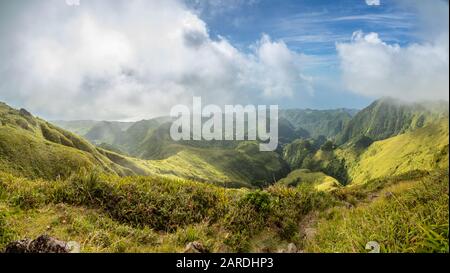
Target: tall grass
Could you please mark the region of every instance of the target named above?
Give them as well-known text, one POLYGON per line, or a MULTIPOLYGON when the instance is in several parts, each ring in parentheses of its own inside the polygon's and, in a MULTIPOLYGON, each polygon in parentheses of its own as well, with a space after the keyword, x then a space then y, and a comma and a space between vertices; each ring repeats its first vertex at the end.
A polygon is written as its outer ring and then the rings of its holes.
POLYGON ((448 252, 448 222, 449 216, 448 171, 445 170, 414 181, 392 185, 386 188, 381 192, 379 197, 369 204, 350 209, 336 208, 328 213, 317 225, 317 235, 307 243, 307 250, 314 252, 364 252, 366 244, 370 241, 379 242, 382 252, 448 252))

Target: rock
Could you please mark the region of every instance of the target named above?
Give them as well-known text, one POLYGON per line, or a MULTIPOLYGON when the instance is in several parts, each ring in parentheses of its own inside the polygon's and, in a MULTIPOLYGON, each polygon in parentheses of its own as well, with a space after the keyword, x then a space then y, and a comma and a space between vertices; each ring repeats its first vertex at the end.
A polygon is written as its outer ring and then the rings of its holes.
POLYGON ((200 242, 195 241, 187 244, 185 249, 184 252, 185 253, 206 253, 208 252, 200 242))
POLYGON ((297 247, 294 243, 289 243, 286 249, 280 249, 276 252, 279 253, 299 253, 299 251, 297 247))
POLYGON ((65 242, 58 240, 47 235, 43 235, 32 241, 29 247, 29 250, 33 253, 68 253, 69 251, 65 242))
POLYGON ((31 244, 32 240, 28 239, 25 239, 16 241, 10 243, 6 246, 5 253, 28 253, 28 249, 30 244, 31 244))
POLYGON ((296 245, 293 243, 292 243, 288 244, 288 245, 286 253, 297 253, 298 250, 296 245))
POLYGON ((27 239, 16 241, 11 243, 6 246, 5 253, 76 253, 80 251, 79 244, 75 242, 71 242, 67 243, 56 239, 47 235, 42 235, 34 240, 27 239))
POLYGON ((32 114, 25 109, 23 109, 23 108, 19 110, 19 114, 23 116, 27 116, 32 117, 32 114))
POLYGON ((312 239, 315 235, 316 233, 316 229, 314 228, 305 228, 304 231, 305 239, 308 240, 312 239))
POLYGON ((80 244, 74 241, 71 241, 67 242, 66 246, 70 253, 80 253, 81 251, 80 244))

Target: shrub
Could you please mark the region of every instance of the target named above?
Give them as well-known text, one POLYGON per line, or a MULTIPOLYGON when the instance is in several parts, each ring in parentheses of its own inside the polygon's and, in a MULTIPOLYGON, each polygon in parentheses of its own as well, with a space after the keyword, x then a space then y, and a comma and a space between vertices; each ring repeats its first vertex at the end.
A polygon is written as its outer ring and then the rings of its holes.
POLYGON ((271 202, 269 193, 259 190, 257 190, 253 192, 250 192, 243 197, 240 201, 238 205, 240 207, 244 206, 248 204, 254 208, 258 213, 268 213, 270 210, 271 202))
POLYGON ((173 231, 179 227, 203 221, 215 221, 224 215, 225 206, 227 197, 222 189, 216 187, 198 183, 177 181, 158 178, 136 177, 120 178, 100 175, 94 172, 83 172, 71 177, 64 187, 59 187, 55 192, 55 201, 100 208, 112 216, 116 220, 138 226, 148 226, 156 230, 173 231))
POLYGON ((11 230, 6 221, 6 216, 7 216, 5 212, 0 212, 0 251, 3 247, 3 246, 10 242, 14 237, 15 233, 11 230))

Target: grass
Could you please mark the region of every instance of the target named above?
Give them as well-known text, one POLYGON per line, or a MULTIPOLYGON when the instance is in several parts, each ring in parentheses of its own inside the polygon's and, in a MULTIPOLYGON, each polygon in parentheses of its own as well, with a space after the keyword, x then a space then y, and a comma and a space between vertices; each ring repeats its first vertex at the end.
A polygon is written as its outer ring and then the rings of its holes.
POLYGON ((299 169, 290 173, 287 177, 282 179, 276 182, 288 186, 296 186, 303 183, 308 184, 314 186, 316 190, 323 191, 329 191, 334 190, 342 186, 340 184, 334 177, 328 176, 321 172, 313 172, 309 170, 305 169, 299 169))
POLYGON ((392 178, 375 180, 370 183, 338 189, 332 192, 319 192, 306 183, 293 188, 278 184, 263 190, 233 190, 197 182, 145 177, 120 177, 89 172, 81 172, 67 179, 54 181, 20 178, 4 173, 0 173, 0 248, 10 241, 26 237, 33 238, 43 232, 64 240, 73 240, 81 242, 83 252, 182 252, 187 242, 200 241, 210 252, 276 252, 292 241, 306 252, 364 252, 366 242, 373 240, 381 244, 383 252, 448 252, 448 175, 445 170, 438 173, 416 172, 392 178), (309 215, 318 213, 319 217, 314 238, 304 239, 300 225, 309 215), (353 209, 342 206, 351 200, 355 200, 353 209))
POLYGON ((235 149, 184 147, 183 150, 174 155, 162 160, 134 160, 137 162, 150 173, 166 177, 173 178, 179 177, 192 180, 209 182, 226 187, 263 187, 271 184, 288 173, 288 167, 283 161, 280 156, 273 152, 264 153, 259 151, 257 143, 250 143, 242 143, 235 149))
POLYGON ((34 178, 54 179, 58 177, 67 177, 71 172, 81 169, 100 169, 105 172, 122 176, 133 175, 149 175, 174 179, 179 178, 189 179, 221 185, 228 187, 261 187, 272 183, 288 173, 288 167, 276 153, 265 153, 259 152, 257 143, 244 143, 238 147, 225 148, 217 147, 196 147, 172 143, 170 147, 163 147, 169 151, 171 146, 178 146, 178 152, 167 158, 159 160, 147 160, 134 158, 93 146, 82 138, 33 116, 23 114, 19 111, 2 104, 0 108, 0 169, 19 176, 34 178))
POLYGON ((373 179, 388 176, 397 175, 418 169, 425 170, 448 167, 448 139, 449 135, 448 126, 448 117, 438 122, 419 129, 384 140, 375 142, 366 150, 360 155, 349 156, 348 152, 337 152, 340 157, 346 159, 351 183, 358 184, 365 183, 373 179))
POLYGON ((315 209, 321 209, 331 204, 331 196, 306 187, 290 188, 278 185, 270 187, 265 190, 235 190, 197 182, 146 177, 127 177, 123 178, 86 171, 67 178, 54 181, 39 179, 32 180, 13 176, 5 173, 0 173, 0 206, 4 215, 0 222, 2 247, 11 240, 47 233, 65 240, 77 240, 81 242, 86 252, 165 252, 182 251, 187 241, 200 240, 211 251, 241 252, 246 251, 259 251, 251 240, 268 229, 274 234, 277 242, 296 240, 298 236, 296 226, 303 216, 315 209), (149 238, 148 244, 140 242, 143 238, 149 238))
POLYGON ((423 178, 400 182, 388 186, 378 193, 377 197, 366 204, 361 204, 354 208, 348 209, 337 207, 324 213, 317 224, 317 232, 314 238, 306 242, 306 250, 310 252, 365 252, 365 246, 370 241, 379 242, 382 252, 443 252, 448 253, 448 221, 449 217, 448 196, 448 174, 447 169, 423 178))
POLYGON ((31 178, 40 178, 53 179, 67 176, 75 170, 82 169, 90 169, 99 168, 106 172, 121 175, 125 175, 134 173, 129 169, 113 162, 97 151, 95 147, 83 139, 73 134, 52 125, 40 119, 11 108, 2 103, 0 106, 0 170, 7 171, 14 174, 31 178))
POLYGON ((297 141, 286 147, 284 156, 291 158, 290 166, 307 164, 312 171, 303 169, 295 170, 277 183, 272 184, 289 172, 287 164, 277 153, 260 153, 256 143, 242 142, 234 147, 170 146, 177 153, 160 160, 137 159, 97 147, 74 135, 30 115, 25 111, 17 111, 0 103, 0 249, 13 240, 36 237, 45 233, 63 240, 81 242, 82 252, 182 252, 186 244, 193 241, 200 241, 209 252, 276 252, 292 242, 306 252, 364 252, 365 244, 371 240, 380 242, 382 252, 448 252, 448 119, 389 139, 372 143, 368 148, 358 149, 346 146, 334 150, 309 147, 308 141, 297 141), (333 177, 349 179, 352 183, 342 187, 333 177), (308 236, 306 230, 315 229, 314 236, 308 236))

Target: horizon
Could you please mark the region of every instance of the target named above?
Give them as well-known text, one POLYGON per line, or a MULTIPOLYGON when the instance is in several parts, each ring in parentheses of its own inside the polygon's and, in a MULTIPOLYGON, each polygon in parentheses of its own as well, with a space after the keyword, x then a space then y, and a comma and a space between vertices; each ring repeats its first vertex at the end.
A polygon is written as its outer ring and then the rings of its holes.
MULTIPOLYGON (((448 101, 442 99, 428 100, 424 100, 412 102, 404 101, 390 97, 381 97, 376 99, 372 100, 366 105, 360 108, 348 108, 344 107, 336 108, 326 108, 322 109, 314 108, 279 108, 279 111, 334 111, 343 110, 352 111, 356 111, 355 115, 359 112, 370 106, 375 103, 380 101, 384 101, 388 100, 393 103, 399 103, 407 105, 411 105, 418 104, 424 105, 430 103, 442 103, 449 107, 448 101)), ((132 120, 121 120, 81 119, 47 119, 34 113, 31 113, 32 115, 46 120, 50 122, 107 122, 130 123, 136 123, 142 121, 146 121, 164 118, 170 117, 170 112, 166 115, 162 115, 132 120)), ((16 110, 23 109, 27 111, 29 110, 20 106, 12 105, 2 101, 0 102, 16 110)))

